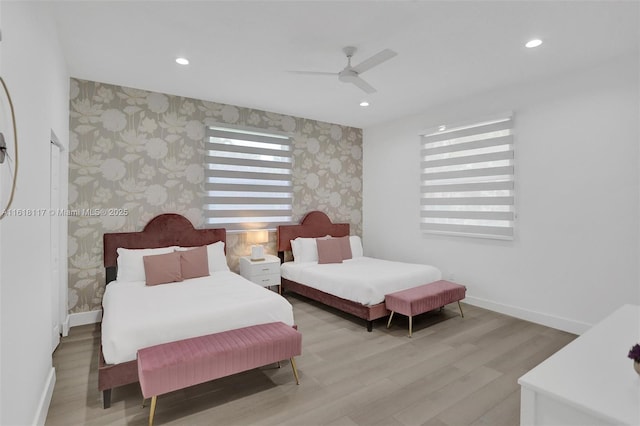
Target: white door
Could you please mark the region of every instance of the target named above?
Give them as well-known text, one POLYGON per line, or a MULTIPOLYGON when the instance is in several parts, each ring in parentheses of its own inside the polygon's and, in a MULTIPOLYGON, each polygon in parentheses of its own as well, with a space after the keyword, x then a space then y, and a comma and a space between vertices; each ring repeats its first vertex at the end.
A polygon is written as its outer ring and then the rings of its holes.
POLYGON ((51 140, 50 149, 50 208, 49 212, 50 224, 50 267, 51 291, 52 341, 52 353, 60 342, 61 325, 60 320, 60 287, 61 283, 60 276, 60 256, 59 252, 60 244, 60 216, 57 211, 60 207, 60 147, 51 140))

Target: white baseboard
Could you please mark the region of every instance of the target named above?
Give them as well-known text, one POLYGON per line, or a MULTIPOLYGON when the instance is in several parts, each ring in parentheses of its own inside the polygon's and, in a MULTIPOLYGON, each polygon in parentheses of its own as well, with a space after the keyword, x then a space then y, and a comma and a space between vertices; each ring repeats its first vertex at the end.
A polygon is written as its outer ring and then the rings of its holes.
POLYGON ((52 397, 53 391, 55 386, 56 380, 55 368, 52 367, 46 381, 37 409, 32 425, 36 426, 40 426, 44 425, 46 420, 52 397))
POLYGON ((70 316, 68 313, 67 315, 64 322, 61 325, 61 333, 63 337, 69 336, 68 335, 70 327, 70 316))
POLYGON ((73 313, 68 316, 68 328, 83 325, 96 323, 101 321, 102 314, 102 310, 91 311, 78 313, 73 313))
POLYGON ((55 327, 52 327, 52 334, 51 339, 52 337, 51 344, 52 344, 51 351, 52 353, 59 344, 60 342, 60 327, 56 325, 55 327))
POLYGON ((483 308, 542 325, 571 333, 579 335, 591 328, 593 324, 586 323, 545 313, 529 310, 514 306, 499 303, 471 296, 467 296, 464 300, 465 303, 483 308))

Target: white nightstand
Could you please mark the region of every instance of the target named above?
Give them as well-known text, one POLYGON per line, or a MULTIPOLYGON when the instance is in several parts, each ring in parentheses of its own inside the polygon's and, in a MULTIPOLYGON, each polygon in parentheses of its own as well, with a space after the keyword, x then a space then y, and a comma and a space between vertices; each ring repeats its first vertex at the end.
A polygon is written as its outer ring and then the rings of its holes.
POLYGON ((269 255, 265 255, 265 260, 253 261, 248 256, 241 257, 239 261, 240 267, 240 274, 247 279, 255 283, 268 288, 272 286, 277 286, 279 294, 281 281, 280 272, 280 260, 277 256, 269 255))

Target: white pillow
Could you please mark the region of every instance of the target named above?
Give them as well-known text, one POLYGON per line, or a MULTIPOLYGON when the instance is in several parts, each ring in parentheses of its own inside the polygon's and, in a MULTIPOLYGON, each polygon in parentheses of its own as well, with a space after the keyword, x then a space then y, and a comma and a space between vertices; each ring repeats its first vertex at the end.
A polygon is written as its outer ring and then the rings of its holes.
POLYGON ((361 257, 363 256, 363 249, 361 240, 359 236, 350 236, 350 238, 349 238, 352 254, 352 258, 361 257))
POLYGON ((172 253, 176 247, 174 246, 169 247, 146 249, 133 249, 117 248, 117 275, 116 279, 119 281, 126 281, 130 282, 135 281, 146 281, 143 259, 144 256, 172 253))
POLYGON ((207 245, 207 251, 209 271, 210 274, 214 272, 221 271, 230 271, 227 261, 226 256, 224 251, 225 243, 219 240, 218 242, 207 245))
POLYGON ((295 262, 318 262, 318 256, 316 240, 315 238, 305 238, 299 237, 294 240, 291 240, 292 250, 295 262))
POLYGON ((302 245, 297 239, 295 240, 290 240, 291 248, 292 250, 292 254, 294 258, 294 262, 300 256, 302 256, 302 245))

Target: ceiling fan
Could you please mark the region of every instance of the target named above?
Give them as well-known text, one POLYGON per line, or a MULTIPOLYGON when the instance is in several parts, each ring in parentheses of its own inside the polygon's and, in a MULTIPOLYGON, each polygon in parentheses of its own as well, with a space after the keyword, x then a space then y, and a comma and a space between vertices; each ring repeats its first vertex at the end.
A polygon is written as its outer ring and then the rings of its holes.
POLYGON ((363 61, 355 66, 351 66, 351 59, 357 50, 357 48, 352 46, 347 46, 342 49, 347 58, 347 66, 341 71, 336 73, 332 72, 300 71, 292 71, 295 73, 313 75, 327 75, 338 76, 339 81, 353 84, 369 94, 376 92, 376 89, 360 77, 360 74, 392 58, 398 54, 392 50, 385 49, 363 61))

